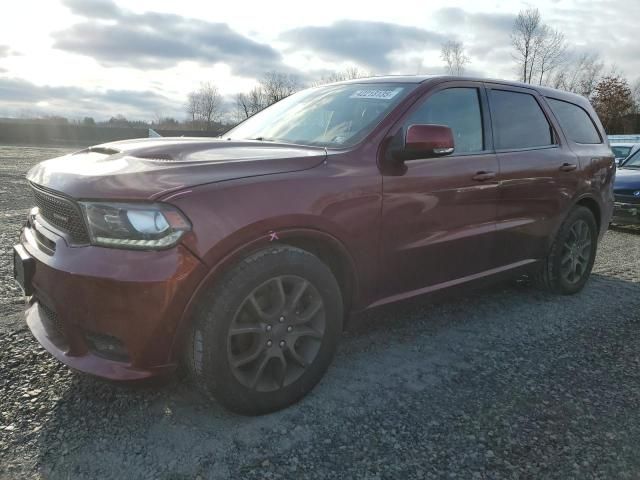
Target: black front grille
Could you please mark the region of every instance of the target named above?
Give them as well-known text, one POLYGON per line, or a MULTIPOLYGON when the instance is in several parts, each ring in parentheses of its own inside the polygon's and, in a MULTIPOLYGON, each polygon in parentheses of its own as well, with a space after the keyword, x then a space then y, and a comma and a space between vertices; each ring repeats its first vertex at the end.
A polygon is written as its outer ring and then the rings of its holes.
POLYGON ((34 196, 36 205, 39 209, 40 214, 45 220, 61 230, 69 234, 74 243, 81 244, 89 243, 89 239, 82 215, 78 206, 74 201, 54 192, 32 184, 31 185, 34 196))

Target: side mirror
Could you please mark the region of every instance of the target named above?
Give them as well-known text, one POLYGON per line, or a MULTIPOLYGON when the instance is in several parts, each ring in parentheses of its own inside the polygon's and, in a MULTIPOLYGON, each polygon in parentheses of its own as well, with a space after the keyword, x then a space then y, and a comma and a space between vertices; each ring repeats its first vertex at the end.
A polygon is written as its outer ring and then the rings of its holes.
POLYGON ((431 124, 416 124, 408 127, 406 133, 403 147, 395 151, 393 156, 398 160, 404 161, 425 158, 433 158, 448 155, 454 152, 454 142, 452 130, 447 126, 431 124))

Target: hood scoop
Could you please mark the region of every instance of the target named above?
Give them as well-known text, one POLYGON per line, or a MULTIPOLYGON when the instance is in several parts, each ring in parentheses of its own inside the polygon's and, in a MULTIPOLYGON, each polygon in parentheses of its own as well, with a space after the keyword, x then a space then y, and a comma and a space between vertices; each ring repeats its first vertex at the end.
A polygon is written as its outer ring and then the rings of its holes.
POLYGON ((73 155, 83 154, 88 153, 96 153, 106 155, 114 155, 120 153, 120 151, 113 148, 98 146, 94 147, 90 147, 86 149, 73 153, 73 155))

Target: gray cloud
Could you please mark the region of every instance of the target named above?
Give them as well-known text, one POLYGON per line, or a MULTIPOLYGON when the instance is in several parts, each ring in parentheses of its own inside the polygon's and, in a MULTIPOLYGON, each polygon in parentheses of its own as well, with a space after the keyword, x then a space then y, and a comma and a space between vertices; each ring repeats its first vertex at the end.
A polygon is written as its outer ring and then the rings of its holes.
POLYGON ((459 29, 464 27, 468 27, 497 32, 502 33, 510 33, 512 29, 515 15, 510 13, 475 13, 466 11, 458 7, 440 8, 435 14, 435 19, 445 27, 449 29, 459 29))
POLYGON ((223 62, 229 65, 236 74, 255 76, 269 70, 292 71, 283 66, 280 53, 271 47, 254 41, 234 31, 226 23, 215 23, 169 14, 148 12, 140 14, 121 9, 110 0, 91 2, 80 0, 65 0, 65 4, 75 14, 86 18, 68 29, 53 34, 55 48, 92 57, 106 66, 122 66, 140 69, 168 68, 180 61, 189 60, 211 63, 223 62))
POLYGON ((629 76, 629 82, 640 81, 640 45, 637 39, 637 19, 640 14, 640 5, 639 1, 618 2, 611 0, 602 0, 596 7, 593 3, 586 1, 579 1, 573 8, 559 7, 552 9, 548 17, 548 23, 552 26, 561 29, 572 43, 573 50, 579 53, 598 53, 609 68, 613 67, 629 76))
POLYGON ((388 71, 394 62, 390 54, 397 50, 428 47, 439 48, 441 43, 447 39, 443 35, 419 28, 383 22, 348 20, 340 20, 329 26, 310 26, 297 28, 283 33, 280 38, 293 44, 297 49, 307 49, 324 54, 330 58, 354 61, 377 71, 388 71))
POLYGON ((0 78, 0 103, 4 108, 21 109, 37 109, 37 102, 46 102, 50 104, 47 110, 60 114, 72 116, 92 115, 101 118, 108 118, 119 113, 135 116, 137 118, 151 118, 157 113, 182 117, 181 104, 151 91, 112 90, 100 91, 94 91, 72 86, 56 87, 35 85, 23 79, 9 78, 0 78))
POLYGON ((10 47, 6 45, 0 45, 0 59, 12 56, 17 56, 21 55, 18 51, 14 50, 10 47))
POLYGON ((118 6, 114 4, 112 0, 65 0, 65 5, 72 10, 73 13, 90 18, 109 19, 120 18, 122 14, 118 6))
POLYGON ((489 60, 495 60, 499 63, 506 63, 511 61, 510 54, 505 57, 505 52, 511 48, 510 36, 515 18, 515 14, 507 13, 472 13, 456 7, 439 9, 435 14, 435 19, 441 24, 447 28, 465 32, 471 39, 465 43, 469 54, 474 57, 489 60))

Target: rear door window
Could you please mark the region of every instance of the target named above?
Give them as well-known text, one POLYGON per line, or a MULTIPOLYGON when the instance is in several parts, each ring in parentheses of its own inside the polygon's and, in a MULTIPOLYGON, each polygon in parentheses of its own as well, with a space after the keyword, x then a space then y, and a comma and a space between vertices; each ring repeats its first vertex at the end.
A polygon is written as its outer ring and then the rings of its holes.
POLYGON ((587 112, 582 108, 574 104, 568 102, 550 98, 546 98, 554 114, 557 118, 561 126, 568 138, 577 143, 586 144, 601 144, 602 140, 593 122, 587 112))
POLYGON ((448 126, 453 131, 455 149, 455 153, 472 153, 484 150, 483 127, 478 88, 454 87, 437 92, 429 97, 413 112, 405 123, 405 127, 416 124, 434 124, 448 126))
POLYGON ((495 145, 496 150, 508 150, 532 148, 554 145, 553 130, 536 99, 531 94, 503 90, 491 89, 489 95, 495 145))

